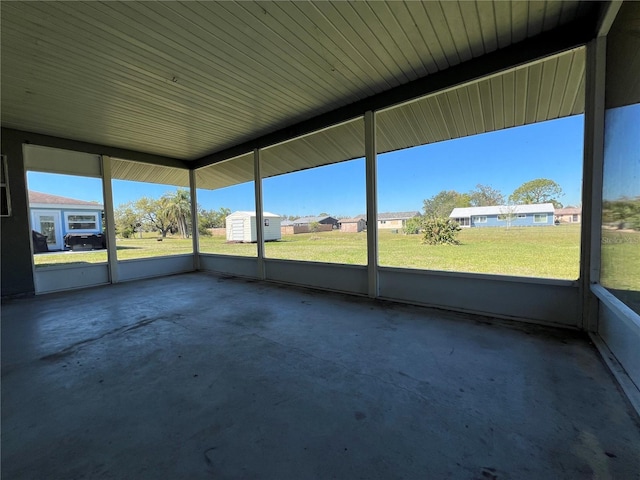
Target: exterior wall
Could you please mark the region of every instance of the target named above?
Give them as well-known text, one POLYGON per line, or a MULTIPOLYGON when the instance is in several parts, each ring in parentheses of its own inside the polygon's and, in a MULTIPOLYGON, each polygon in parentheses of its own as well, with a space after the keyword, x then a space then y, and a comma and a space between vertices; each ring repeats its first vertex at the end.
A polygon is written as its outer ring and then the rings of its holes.
MULTIPOLYGON (((226 226, 230 236, 232 236, 231 225, 234 219, 242 219, 243 223, 243 234, 242 239, 232 239, 227 235, 227 239, 232 241, 253 242, 257 242, 256 217, 254 216, 250 217, 229 215, 226 220, 226 226)), ((264 237, 265 241, 277 240, 281 239, 281 222, 280 218, 266 217, 265 220, 269 220, 269 225, 264 227, 264 237)))
POLYGON ((513 227, 532 226, 554 226, 554 217, 553 213, 547 212, 547 223, 534 223, 534 213, 526 214, 525 218, 515 218, 508 224, 507 221, 502 220, 498 220, 498 215, 483 215, 487 219, 486 223, 480 223, 477 221, 479 216, 471 216, 471 227, 505 227, 509 226, 513 227))
MULTIPOLYGON (((62 238, 68 233, 102 233, 102 224, 101 215, 103 213, 99 210, 84 210, 69 208, 70 209, 47 208, 35 208, 32 210, 59 212, 61 217, 62 231, 62 238), (65 214, 93 214, 97 215, 97 228, 90 230, 69 230, 65 214)), ((28 215, 31 220, 31 208, 28 215)))
POLYGON ((364 228, 364 221, 358 221, 360 222, 356 222, 342 223, 340 229, 341 231, 349 233, 356 233, 361 232, 364 228))
POLYGON ((25 294, 33 294, 35 290, 32 264, 30 240, 30 226, 22 147, 23 138, 15 131, 3 129, 0 136, 2 154, 6 154, 8 163, 7 170, 11 201, 11 216, 0 218, 0 246, 1 256, 0 260, 2 296, 9 296, 25 294))
MULTIPOLYGON (((270 241, 277 240, 281 239, 281 222, 280 218, 265 217, 265 220, 269 220, 269 225, 264 227, 264 237, 265 241, 270 241)), ((251 220, 255 225, 255 217, 251 220)))
POLYGON ((576 214, 577 216, 577 220, 573 219, 574 215, 570 214, 565 214, 567 215, 556 215, 555 218, 561 223, 581 223, 581 219, 582 215, 580 214, 576 214))
POLYGON ((378 228, 381 229, 391 229, 402 228, 404 225, 405 220, 399 219, 393 219, 391 220, 378 220, 378 228))

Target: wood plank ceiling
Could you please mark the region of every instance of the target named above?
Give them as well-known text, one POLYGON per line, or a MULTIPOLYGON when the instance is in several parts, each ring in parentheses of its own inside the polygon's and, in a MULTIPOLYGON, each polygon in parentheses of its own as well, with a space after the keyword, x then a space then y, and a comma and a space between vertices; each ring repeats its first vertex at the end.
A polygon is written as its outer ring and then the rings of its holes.
MULTIPOLYGON (((2 81, 1 123, 6 127, 182 159, 193 160, 396 87, 588 16, 597 5, 585 1, 446 2, 23 2, 1 1, 2 81)), ((581 112, 583 54, 573 52, 567 57, 478 83, 472 87, 399 110, 394 115, 416 117, 440 107, 446 126, 408 139, 389 132, 381 137, 382 150, 474 133, 581 112), (471 116, 463 115, 466 104, 471 116), (534 84, 539 93, 531 93, 534 84)))

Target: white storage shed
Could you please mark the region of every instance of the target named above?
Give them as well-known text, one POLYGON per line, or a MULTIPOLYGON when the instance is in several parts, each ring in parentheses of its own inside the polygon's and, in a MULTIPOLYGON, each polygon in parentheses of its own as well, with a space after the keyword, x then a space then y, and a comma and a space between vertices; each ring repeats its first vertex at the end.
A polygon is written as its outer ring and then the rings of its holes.
MULTIPOLYGON (((256 215, 255 211, 236 211, 226 217, 226 235, 227 241, 242 242, 257 242, 256 219, 256 215)), ((281 240, 281 216, 264 211, 263 215, 264 227, 264 240, 268 241, 281 240)))

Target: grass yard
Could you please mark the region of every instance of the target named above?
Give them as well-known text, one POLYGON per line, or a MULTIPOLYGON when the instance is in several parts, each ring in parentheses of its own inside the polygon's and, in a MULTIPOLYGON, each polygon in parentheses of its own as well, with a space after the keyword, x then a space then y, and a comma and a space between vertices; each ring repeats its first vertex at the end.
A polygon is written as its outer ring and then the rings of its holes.
MULTIPOLYGON (((188 254, 193 252, 192 243, 192 239, 186 239, 170 237, 165 238, 162 242, 157 241, 157 236, 152 238, 118 239, 116 243, 118 260, 123 260, 154 257, 179 254, 188 254)), ((107 261, 107 254, 106 250, 86 251, 88 252, 78 251, 56 252, 37 254, 34 257, 34 262, 37 267, 65 264, 100 263, 107 261)))
MULTIPOLYGON (((576 224, 567 226, 515 228, 508 229, 490 228, 464 229, 459 236, 461 246, 430 246, 421 244, 421 236, 396 234, 383 230, 379 231, 379 255, 380 265, 438 270, 501 274, 533 277, 577 279, 579 266, 579 242, 580 228, 576 224)), ((365 265, 367 260, 366 232, 350 233, 334 231, 304 234, 285 235, 281 241, 265 243, 266 256, 272 258, 365 265)), ((159 242, 154 238, 117 239, 118 260, 192 253, 191 239, 168 237, 159 242)), ((106 251, 41 254, 35 256, 36 266, 76 263, 97 263, 106 261, 106 251)), ((200 252, 247 256, 256 256, 256 244, 227 244, 225 237, 200 237, 200 252)))
POLYGON ((601 283, 617 297, 637 313, 640 314, 640 232, 611 230, 604 229, 602 233, 601 272, 601 283))
POLYGON ((379 264, 386 266, 397 266, 438 270, 511 275, 575 280, 579 275, 580 235, 580 225, 563 225, 551 227, 477 228, 462 229, 459 234, 460 246, 432 246, 419 244, 419 235, 408 236, 386 232, 380 232, 379 250, 379 264))

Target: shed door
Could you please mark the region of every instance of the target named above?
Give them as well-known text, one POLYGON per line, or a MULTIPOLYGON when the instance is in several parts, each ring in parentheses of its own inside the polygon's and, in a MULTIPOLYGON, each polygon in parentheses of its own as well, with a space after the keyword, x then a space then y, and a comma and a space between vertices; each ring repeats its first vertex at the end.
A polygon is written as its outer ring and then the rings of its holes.
POLYGON ((49 250, 62 250, 62 232, 60 212, 56 211, 36 210, 32 212, 32 229, 47 236, 47 243, 49 250))
POLYGON ((231 224, 231 237, 233 241, 243 240, 244 234, 244 219, 232 219, 231 224))

